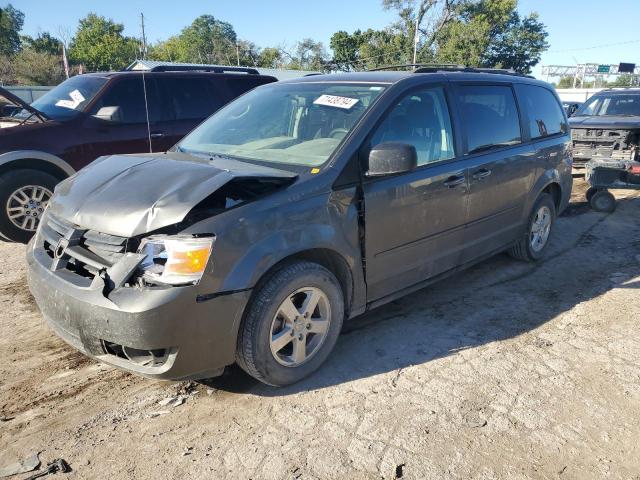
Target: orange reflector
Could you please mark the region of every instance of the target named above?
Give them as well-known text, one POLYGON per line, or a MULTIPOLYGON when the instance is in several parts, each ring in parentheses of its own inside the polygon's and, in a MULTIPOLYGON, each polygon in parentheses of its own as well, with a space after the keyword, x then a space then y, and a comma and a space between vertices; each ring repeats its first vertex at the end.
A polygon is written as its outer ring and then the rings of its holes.
POLYGON ((209 248, 202 248, 186 251, 182 251, 174 250, 170 258, 165 267, 165 275, 174 274, 191 274, 203 271, 206 265, 209 256, 210 250, 209 248))

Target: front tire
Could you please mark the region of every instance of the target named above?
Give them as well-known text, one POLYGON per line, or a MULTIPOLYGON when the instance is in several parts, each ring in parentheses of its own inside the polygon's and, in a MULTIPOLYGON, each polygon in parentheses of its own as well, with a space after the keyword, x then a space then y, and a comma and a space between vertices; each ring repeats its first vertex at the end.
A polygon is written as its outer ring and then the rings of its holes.
POLYGON ((543 257, 545 251, 548 245, 555 221, 556 215, 555 204, 550 194, 542 193, 536 201, 528 218, 527 228, 523 237, 509 250, 509 254, 513 257, 520 260, 531 262, 536 261, 543 257))
POLYGON ((7 172, 0 176, 0 235, 10 241, 27 243, 34 234, 43 213, 51 196, 58 179, 51 175, 41 171, 29 169, 21 169, 7 172))
POLYGON ((336 343, 342 327, 344 312, 344 300, 341 287, 334 275, 322 266, 311 262, 299 261, 286 264, 272 272, 260 282, 250 302, 239 332, 237 348, 237 362, 247 373, 264 383, 274 386, 285 386, 299 381, 317 370, 329 355, 336 343))

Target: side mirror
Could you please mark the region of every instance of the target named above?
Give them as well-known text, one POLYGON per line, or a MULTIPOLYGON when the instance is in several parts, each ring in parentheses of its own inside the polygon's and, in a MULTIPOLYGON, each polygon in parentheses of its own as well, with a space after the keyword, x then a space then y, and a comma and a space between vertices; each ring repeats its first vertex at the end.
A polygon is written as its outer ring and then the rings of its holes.
POLYGON ((368 165, 368 172, 365 174, 370 177, 401 173, 413 170, 417 165, 417 153, 415 147, 412 145, 401 143, 390 142, 381 144, 372 148, 369 154, 368 165))
POLYGON ((97 113, 93 115, 93 117, 103 121, 112 122, 120 122, 122 119, 120 106, 106 106, 100 108, 97 113))

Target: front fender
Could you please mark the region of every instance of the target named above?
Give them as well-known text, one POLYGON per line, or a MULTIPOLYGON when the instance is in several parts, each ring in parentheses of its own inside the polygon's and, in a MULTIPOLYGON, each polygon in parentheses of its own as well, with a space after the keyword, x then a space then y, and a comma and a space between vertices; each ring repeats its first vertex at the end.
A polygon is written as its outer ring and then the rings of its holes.
POLYGON ((300 200, 273 205, 268 198, 245 206, 210 219, 211 225, 207 226, 205 221, 195 225, 186 231, 191 232, 210 230, 217 236, 212 254, 210 275, 202 282, 201 287, 212 293, 219 293, 250 289, 276 264, 290 257, 312 250, 322 249, 331 251, 341 257, 349 268, 353 282, 353 307, 357 309, 365 297, 358 229, 358 215, 355 188, 321 194, 300 200))

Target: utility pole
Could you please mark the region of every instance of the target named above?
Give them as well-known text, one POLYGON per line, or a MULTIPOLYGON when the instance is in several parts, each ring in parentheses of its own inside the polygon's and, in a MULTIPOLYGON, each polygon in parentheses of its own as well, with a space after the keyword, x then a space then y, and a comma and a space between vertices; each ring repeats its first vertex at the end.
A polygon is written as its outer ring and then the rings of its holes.
POLYGON ((239 48, 239 46, 237 42, 236 41, 236 46, 237 62, 237 66, 240 66, 239 48))
POLYGON ((142 43, 141 50, 141 54, 142 60, 146 60, 147 48, 146 37, 145 33, 144 14, 142 13, 140 14, 141 22, 142 43))
POLYGON ((416 15, 415 29, 414 38, 413 59, 413 64, 416 64, 417 51, 417 47, 419 40, 419 33, 418 29, 419 25, 419 17, 420 16, 416 15))

